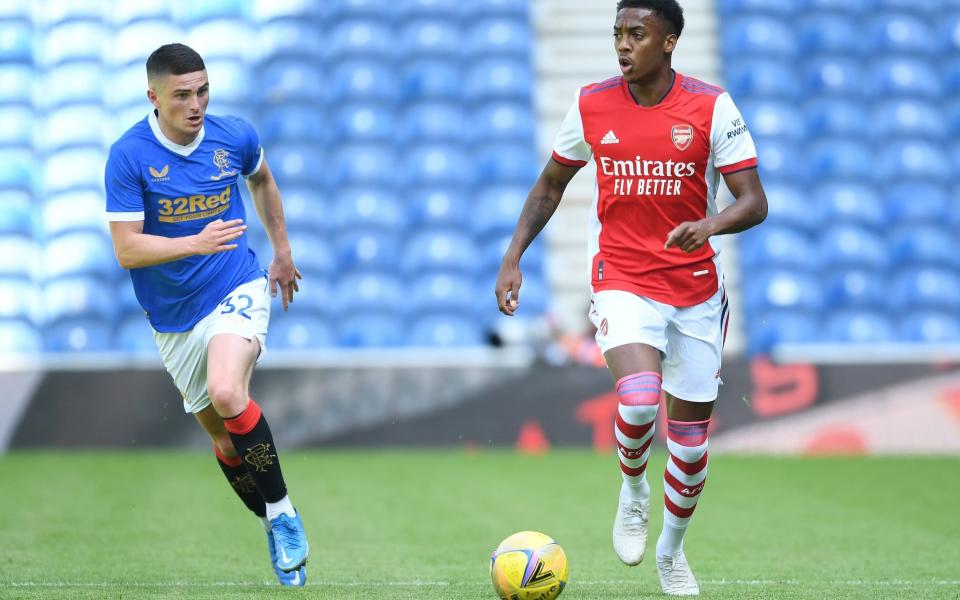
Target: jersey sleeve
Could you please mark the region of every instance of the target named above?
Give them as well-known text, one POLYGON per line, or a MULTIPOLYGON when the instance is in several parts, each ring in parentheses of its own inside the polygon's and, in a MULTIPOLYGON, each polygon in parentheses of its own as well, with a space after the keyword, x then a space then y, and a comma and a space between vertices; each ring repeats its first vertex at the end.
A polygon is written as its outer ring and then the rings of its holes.
POLYGON ((723 175, 750 168, 755 168, 758 164, 755 145, 751 135, 740 113, 729 94, 725 92, 717 97, 714 107, 711 136, 711 141, 714 158, 714 164, 723 175))
POLYGON ((243 177, 249 177, 255 174, 261 167, 263 160, 263 150, 257 133, 254 127, 245 121, 242 121, 242 145, 243 143, 242 153, 243 159, 242 172, 243 177))
POLYGON ((135 164, 125 152, 113 146, 110 151, 105 170, 106 210, 108 221, 143 221, 145 212, 144 191, 139 172, 135 164))
POLYGON ((585 139, 582 119, 579 104, 580 90, 578 89, 575 95, 574 100, 566 115, 556 136, 552 152, 552 158, 561 164, 573 167, 582 167, 589 161, 592 155, 592 149, 585 139))

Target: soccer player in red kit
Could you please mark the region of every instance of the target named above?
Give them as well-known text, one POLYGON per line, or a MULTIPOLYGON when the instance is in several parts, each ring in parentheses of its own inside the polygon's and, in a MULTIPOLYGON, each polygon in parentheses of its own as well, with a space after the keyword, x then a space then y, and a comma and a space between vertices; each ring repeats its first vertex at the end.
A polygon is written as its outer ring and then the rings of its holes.
POLYGON ((498 273, 495 290, 500 311, 510 316, 520 307, 520 257, 553 214, 570 180, 591 157, 597 166, 596 187, 590 214, 592 301, 589 315, 620 398, 615 426, 622 480, 613 530, 613 545, 620 559, 628 565, 640 564, 645 552, 650 489, 645 474, 661 392, 666 392, 668 461, 664 476, 664 526, 656 545, 656 563, 663 592, 672 595, 696 595, 700 591, 683 552, 683 537, 705 483, 707 467, 707 428, 720 381, 721 352, 730 314, 717 249, 710 243, 711 236, 743 231, 764 221, 768 207, 757 171, 756 151, 749 132, 729 95, 722 89, 675 72, 670 62, 685 20, 677 0, 619 0, 612 34, 622 75, 580 88, 557 136, 552 155, 528 197, 498 273), (718 213, 714 200, 721 175, 736 201, 718 213))

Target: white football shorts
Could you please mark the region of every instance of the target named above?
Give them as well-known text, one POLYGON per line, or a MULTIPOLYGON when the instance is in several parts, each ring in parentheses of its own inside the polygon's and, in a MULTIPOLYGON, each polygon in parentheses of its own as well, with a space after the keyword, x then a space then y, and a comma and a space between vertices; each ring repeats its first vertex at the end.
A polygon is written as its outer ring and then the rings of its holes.
POLYGON ((185 413, 197 413, 211 404, 207 386, 207 350, 210 340, 217 334, 235 334, 250 340, 256 337, 260 345, 260 357, 264 354, 271 302, 267 277, 261 277, 237 287, 212 311, 187 332, 167 333, 153 332, 164 365, 182 396, 185 413))
POLYGON ((722 285, 716 294, 703 303, 688 307, 676 307, 625 291, 607 290, 593 293, 589 318, 597 329, 596 340, 602 352, 625 344, 638 343, 649 345, 660 350, 662 361, 663 390, 680 399, 695 402, 708 402, 716 399, 720 383, 721 355, 730 312, 722 285))

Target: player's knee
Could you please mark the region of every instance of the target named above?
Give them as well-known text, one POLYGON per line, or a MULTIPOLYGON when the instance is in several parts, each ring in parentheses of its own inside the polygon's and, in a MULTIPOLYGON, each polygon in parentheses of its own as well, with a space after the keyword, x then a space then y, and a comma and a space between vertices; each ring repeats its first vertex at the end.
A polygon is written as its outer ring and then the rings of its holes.
POLYGON ((210 382, 208 385, 208 392, 212 403, 217 413, 223 417, 230 417, 238 415, 245 409, 247 401, 247 396, 241 388, 229 382, 210 382))

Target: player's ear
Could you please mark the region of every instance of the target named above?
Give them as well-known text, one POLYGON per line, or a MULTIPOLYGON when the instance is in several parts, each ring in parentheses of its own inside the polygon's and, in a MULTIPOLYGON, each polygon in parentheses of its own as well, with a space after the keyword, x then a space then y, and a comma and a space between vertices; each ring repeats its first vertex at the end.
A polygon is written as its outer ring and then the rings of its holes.
POLYGON ((670 54, 674 51, 679 37, 675 34, 666 34, 664 42, 664 53, 670 54))

